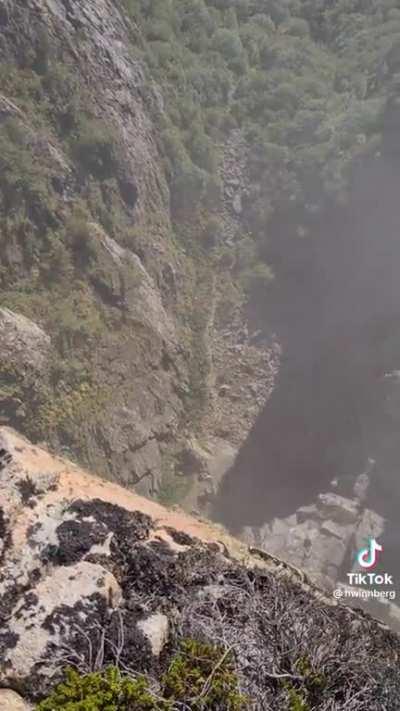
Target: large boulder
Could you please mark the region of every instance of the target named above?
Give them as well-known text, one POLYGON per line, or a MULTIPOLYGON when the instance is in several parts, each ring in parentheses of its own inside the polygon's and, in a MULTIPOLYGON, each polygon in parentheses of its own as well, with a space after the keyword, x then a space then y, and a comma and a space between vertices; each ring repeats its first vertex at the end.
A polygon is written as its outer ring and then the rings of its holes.
POLYGON ((22 315, 5 308, 0 308, 0 369, 8 368, 12 370, 24 373, 29 369, 40 372, 46 364, 51 343, 49 337, 39 326, 22 315))
POLYGON ((46 367, 49 361, 51 344, 49 336, 35 323, 25 317, 6 308, 0 308, 0 423, 22 427, 24 421, 27 408, 25 393, 29 392, 32 400, 46 381, 47 376, 46 367))
POLYGON ((167 560, 191 548, 198 536, 207 541, 219 536, 223 539, 227 536, 218 529, 194 520, 177 511, 169 513, 155 503, 89 475, 62 460, 54 458, 18 436, 10 429, 2 428, 0 440, 0 684, 28 690, 32 695, 41 695, 57 678, 65 662, 93 665, 95 661, 94 654, 105 655, 103 634, 106 629, 111 637, 109 654, 120 635, 126 637, 131 654, 147 667, 160 656, 169 639, 171 624, 167 615, 169 582, 165 578, 162 560, 158 561, 156 552, 161 545, 167 560), (155 582, 154 576, 160 577, 166 596, 152 602, 155 582), (137 584, 136 592, 123 573, 130 559, 133 578, 137 584))

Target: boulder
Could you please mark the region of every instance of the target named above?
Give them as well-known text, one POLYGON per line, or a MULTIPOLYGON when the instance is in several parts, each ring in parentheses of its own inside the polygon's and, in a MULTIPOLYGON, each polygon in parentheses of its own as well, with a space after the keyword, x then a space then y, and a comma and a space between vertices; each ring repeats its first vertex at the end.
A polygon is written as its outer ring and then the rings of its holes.
POLYGON ((2 363, 7 367, 22 373, 29 369, 40 372, 45 366, 49 353, 51 343, 48 335, 35 323, 25 317, 6 308, 0 308, 0 368, 2 363))
POLYGON ((145 619, 138 622, 138 627, 149 642, 151 647, 152 653, 156 658, 160 655, 168 640, 169 634, 169 621, 165 614, 156 613, 145 619))
POLYGON ((383 534, 385 527, 385 519, 375 512, 368 509, 366 509, 362 514, 356 529, 354 541, 356 550, 359 550, 369 538, 378 538, 383 534))
POLYGON ((13 691, 8 689, 0 689, 0 711, 30 711, 32 708, 23 698, 13 691))
POLYGON ((133 322, 142 324, 171 346, 175 340, 174 324, 167 314, 162 303, 161 296, 157 286, 145 268, 139 256, 130 250, 122 247, 114 240, 106 234, 98 224, 91 223, 93 246, 96 252, 96 271, 94 275, 94 284, 104 300, 110 304, 119 307, 125 312, 126 318, 133 322))
MULTIPOLYGON (((295 513, 283 519, 275 519, 258 530, 248 529, 244 532, 244 537, 251 545, 257 540, 260 547, 292 564, 305 569, 314 580, 329 581, 328 589, 336 581, 347 556, 351 553, 360 515, 357 502, 330 492, 319 496, 317 502, 300 507, 295 513)), ((364 528, 368 526, 368 516, 365 521, 364 528)))
POLYGON ((10 610, 9 622, 1 629, 0 638, 3 642, 7 639, 14 641, 3 652, 3 662, 6 667, 12 668, 14 681, 21 682, 33 674, 38 660, 42 660, 42 674, 46 671, 51 677, 55 664, 62 664, 62 659, 68 648, 68 641, 74 638, 79 630, 84 644, 85 627, 101 615, 102 606, 117 606, 121 599, 121 591, 113 575, 101 566, 82 560, 75 565, 50 568, 47 575, 44 571, 37 585, 32 585, 28 593, 24 593, 14 588, 5 586, 0 588, 0 594, 4 595, 15 590, 16 603, 10 610), (65 639, 65 648, 60 642, 61 633, 65 639), (45 661, 50 649, 53 659, 45 661))
POLYGON ((333 521, 327 520, 322 523, 321 528, 321 532, 329 536, 331 536, 341 541, 347 542, 351 537, 353 533, 353 526, 346 526, 340 525, 333 521))

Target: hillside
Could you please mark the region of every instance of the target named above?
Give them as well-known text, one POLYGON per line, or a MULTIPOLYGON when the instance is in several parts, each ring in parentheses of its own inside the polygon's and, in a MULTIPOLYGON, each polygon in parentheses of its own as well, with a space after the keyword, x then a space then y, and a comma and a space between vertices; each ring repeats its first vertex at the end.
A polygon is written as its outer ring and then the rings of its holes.
MULTIPOLYGON (((0 542, 2 546, 0 660, 0 708, 17 702, 12 690, 34 703, 52 692, 68 663, 87 674, 114 663, 122 672, 145 674, 133 688, 118 676, 75 679, 71 685, 111 686, 137 709, 279 709, 291 711, 396 711, 399 694, 397 636, 370 617, 336 604, 295 567, 306 569, 329 590, 348 573, 366 536, 378 536, 385 546, 385 570, 398 576, 400 423, 400 241, 399 184, 400 0, 0 0, 0 420, 2 439, 0 542), (198 514, 221 522, 243 538, 240 544, 198 514), (254 553, 242 542, 245 536, 262 550, 254 553), (98 473, 96 480, 79 467, 98 473)), ((395 603, 379 614, 397 630, 400 617, 395 603)), ((54 711, 54 696, 39 711, 54 711)))
MULTIPOLYGON (((185 498, 191 483, 175 476, 199 448, 210 461, 211 476, 218 481, 247 436, 271 393, 279 364, 282 315, 275 312, 290 277, 306 269, 315 246, 314 226, 333 204, 344 205, 350 193, 351 167, 361 161, 379 160, 390 132, 396 88, 396 49, 400 34, 400 12, 395 2, 343 3, 285 2, 216 0, 93 2, 34 2, 3 2, 1 21, 1 302, 12 340, 0 350, 2 419, 38 441, 44 441, 113 478, 140 487, 145 494, 185 498), (16 336, 30 351, 36 348, 19 316, 37 324, 51 341, 41 366, 8 358, 16 336)), ((203 485, 200 492, 205 502, 211 493, 203 485)))

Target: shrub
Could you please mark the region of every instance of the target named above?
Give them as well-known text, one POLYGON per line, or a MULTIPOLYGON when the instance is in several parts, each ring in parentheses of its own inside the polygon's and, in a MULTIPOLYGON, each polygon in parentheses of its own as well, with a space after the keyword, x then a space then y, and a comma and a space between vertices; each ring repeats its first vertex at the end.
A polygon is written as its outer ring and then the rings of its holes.
POLYGON ((93 673, 82 675, 72 669, 67 669, 65 682, 60 684, 51 695, 37 706, 37 711, 57 711, 61 708, 65 711, 154 711, 168 708, 164 706, 159 706, 149 690, 147 681, 143 678, 133 679, 122 676, 119 670, 113 666, 101 673, 93 673))
POLYGON ((194 206, 201 201, 205 191, 207 183, 207 174, 201 169, 196 166, 188 159, 183 165, 179 166, 178 170, 175 172, 172 184, 172 206, 174 213, 181 210, 185 211, 193 209, 194 206))
POLYGON ((84 118, 81 122, 78 131, 78 135, 73 143, 73 153, 75 158, 80 164, 84 171, 91 174, 96 177, 103 180, 113 176, 117 167, 117 144, 116 137, 109 126, 97 120, 84 118))
POLYGON ((76 262, 81 268, 85 268, 91 264, 95 256, 95 241, 89 221, 89 214, 84 208, 77 206, 68 220, 66 224, 66 238, 67 242, 72 248, 76 262))
POLYGON ((172 36, 172 29, 170 25, 164 20, 157 20, 151 19, 148 23, 146 30, 146 36, 149 41, 158 41, 167 42, 171 40, 172 36))
POLYGON ((52 108, 51 113, 55 119, 62 135, 78 130, 80 118, 82 112, 81 89, 78 77, 67 64, 59 63, 52 64, 42 81, 42 85, 47 95, 52 108))
POLYGON ((205 709, 228 709, 232 711, 239 711, 245 708, 246 699, 238 690, 238 681, 234 665, 232 653, 218 646, 190 639, 182 642, 181 651, 173 660, 163 680, 164 697, 179 701, 189 703, 192 711, 199 711, 205 709))
POLYGON ((220 647, 189 639, 183 641, 180 652, 175 656, 162 680, 160 692, 156 694, 152 692, 148 681, 143 675, 134 679, 123 675, 116 667, 110 667, 103 671, 82 675, 72 669, 67 669, 64 683, 59 684, 51 695, 38 705, 36 711, 139 711, 172 711, 178 708, 189 708, 193 711, 221 710, 238 711, 245 709, 247 700, 238 690, 238 683, 231 652, 220 647))
POLYGON ((217 170, 217 165, 216 150, 212 142, 199 127, 195 127, 191 136, 189 145, 191 158, 196 165, 210 173, 215 173, 217 170))
POLYGON ((0 207, 6 215, 21 210, 40 223, 42 227, 54 221, 52 217, 53 209, 52 198, 49 183, 49 169, 37 159, 30 144, 31 136, 27 133, 16 119, 8 119, 0 128, 0 207))
POLYGON ((243 54, 243 47, 239 35, 234 31, 224 28, 220 28, 215 34, 213 38, 213 46, 215 50, 221 53, 228 62, 238 59, 243 54))

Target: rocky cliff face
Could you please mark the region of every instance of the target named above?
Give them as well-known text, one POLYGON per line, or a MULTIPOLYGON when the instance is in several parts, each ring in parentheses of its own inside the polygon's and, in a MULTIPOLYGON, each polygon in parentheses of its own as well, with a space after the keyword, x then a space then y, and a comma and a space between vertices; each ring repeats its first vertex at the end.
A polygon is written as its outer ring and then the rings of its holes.
MULTIPOLYGON (((132 36, 141 44, 137 29, 111 0, 82 2, 55 0, 20 2, 1 1, 0 61, 10 70, 1 78, 1 125, 10 146, 17 134, 16 153, 9 162, 18 169, 18 158, 28 161, 33 178, 32 188, 42 186, 36 210, 31 192, 13 210, 12 219, 26 226, 9 231, 2 247, 3 281, 0 360, 2 420, 59 450, 63 449, 112 479, 134 486, 145 495, 153 496, 178 489, 176 475, 188 475, 193 491, 186 504, 195 508, 211 494, 207 477, 220 479, 272 390, 279 352, 251 340, 239 295, 232 317, 221 319, 220 305, 225 297, 229 263, 222 278, 213 274, 208 261, 192 255, 176 240, 171 223, 169 192, 154 121, 164 113, 162 96, 133 49, 132 36), (194 473, 180 465, 192 443, 206 452, 205 467, 194 473), (53 281, 55 258, 63 271, 53 281), (30 237, 35 245, 32 252, 25 247, 30 237), (84 116, 85 127, 75 128, 84 116)), ((229 144, 221 178, 229 180, 228 201, 235 175, 236 147, 229 144)), ((229 221, 237 219, 238 207, 228 205, 222 218, 229 240, 229 221)), ((20 195, 13 183, 12 195, 20 195)), ((7 201, 0 208, 7 214, 7 201)))
POLYGON ((397 636, 368 616, 342 606, 289 568, 282 568, 274 557, 251 554, 245 545, 231 538, 222 529, 175 511, 169 511, 114 484, 97 479, 67 461, 55 458, 5 427, 1 431, 0 503, 1 507, 0 646, 0 704, 9 703, 8 708, 25 708, 12 690, 22 693, 28 701, 42 697, 60 677, 67 663, 85 672, 115 662, 122 668, 159 678, 182 638, 188 637, 222 644, 233 652, 241 687, 249 696, 248 709, 287 708, 295 697, 320 709, 382 710, 396 708, 400 685, 398 666, 400 648, 397 636))

